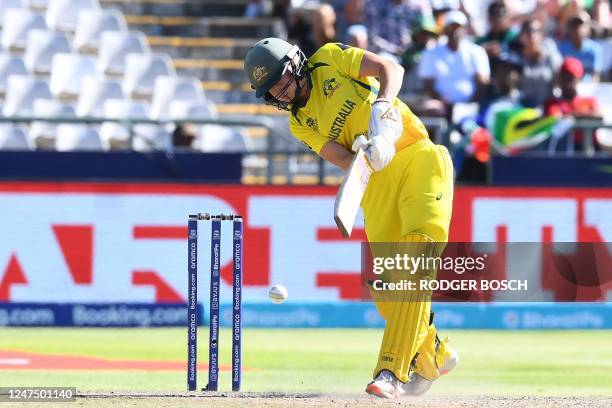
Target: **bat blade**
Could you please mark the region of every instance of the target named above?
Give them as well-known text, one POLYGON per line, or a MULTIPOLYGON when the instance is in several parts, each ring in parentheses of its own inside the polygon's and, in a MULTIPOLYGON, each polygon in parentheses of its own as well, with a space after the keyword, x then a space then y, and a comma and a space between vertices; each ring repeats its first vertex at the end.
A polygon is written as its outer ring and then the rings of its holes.
POLYGON ((334 211, 334 219, 344 238, 349 238, 352 232, 356 216, 359 210, 362 199, 373 171, 366 157, 364 150, 360 149, 355 155, 336 196, 334 211))

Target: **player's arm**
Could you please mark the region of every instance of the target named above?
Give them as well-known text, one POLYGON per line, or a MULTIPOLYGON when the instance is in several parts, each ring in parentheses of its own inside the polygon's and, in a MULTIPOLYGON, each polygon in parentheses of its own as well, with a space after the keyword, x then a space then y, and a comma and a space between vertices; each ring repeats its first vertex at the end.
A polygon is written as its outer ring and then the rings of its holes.
POLYGON ((366 152, 372 166, 376 170, 380 170, 390 163, 395 154, 394 144, 400 137, 403 131, 402 119, 398 110, 394 107, 393 103, 399 92, 402 84, 404 69, 398 64, 384 59, 375 54, 364 50, 359 72, 361 77, 372 76, 379 78, 380 88, 376 99, 372 104, 370 119, 368 127, 369 145, 366 152))
POLYGON ((404 70, 402 66, 398 64, 385 59, 369 51, 364 51, 359 73, 361 77, 371 76, 379 78, 380 88, 377 99, 387 99, 392 101, 398 94, 402 85, 404 70))
POLYGON ((353 157, 353 153, 338 143, 330 140, 324 144, 319 153, 320 157, 333 164, 341 168, 346 171, 349 167, 352 161, 353 157))

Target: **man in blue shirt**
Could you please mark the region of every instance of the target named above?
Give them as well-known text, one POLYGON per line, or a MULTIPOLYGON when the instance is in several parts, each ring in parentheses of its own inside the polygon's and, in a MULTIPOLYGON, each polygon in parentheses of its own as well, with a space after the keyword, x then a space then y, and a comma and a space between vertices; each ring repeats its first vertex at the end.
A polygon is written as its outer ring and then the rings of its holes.
POLYGON ((559 49, 563 57, 574 57, 581 61, 583 65, 585 74, 583 80, 596 82, 599 81, 603 66, 603 59, 602 50, 600 44, 589 38, 591 20, 586 10, 578 13, 568 20, 566 39, 560 42, 559 49))

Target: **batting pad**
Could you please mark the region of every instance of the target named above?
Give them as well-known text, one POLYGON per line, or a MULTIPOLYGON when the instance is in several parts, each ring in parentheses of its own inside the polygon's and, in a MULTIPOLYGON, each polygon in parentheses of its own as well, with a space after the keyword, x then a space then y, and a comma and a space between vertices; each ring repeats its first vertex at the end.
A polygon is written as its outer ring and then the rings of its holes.
MULTIPOLYGON (((373 374, 374 378, 383 370, 390 370, 401 382, 407 382, 411 363, 415 355, 431 336, 429 321, 431 303, 428 298, 423 298, 422 294, 406 291, 398 294, 394 294, 393 301, 375 300, 377 308, 386 321, 386 325, 376 367, 373 374)), ((407 250, 412 252, 411 256, 439 256, 443 245, 435 242, 428 235, 414 233, 405 235, 398 244, 397 248, 405 252, 407 250), (401 245, 409 242, 412 245, 401 245)), ((403 275, 391 273, 387 278, 393 280, 399 279, 403 275)), ((435 329, 432 324, 434 347, 435 354, 435 329)), ((428 342, 425 352, 429 351, 431 341, 428 342)), ((393 246, 389 246, 387 252, 393 252, 393 246)))

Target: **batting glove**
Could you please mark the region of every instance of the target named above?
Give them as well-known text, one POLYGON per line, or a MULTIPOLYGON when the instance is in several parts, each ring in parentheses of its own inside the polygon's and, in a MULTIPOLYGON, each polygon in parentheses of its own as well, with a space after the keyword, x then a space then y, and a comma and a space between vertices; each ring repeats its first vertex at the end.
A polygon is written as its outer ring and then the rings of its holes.
POLYGON ((357 137, 353 143, 351 148, 353 152, 357 152, 361 149, 362 149, 366 150, 370 143, 368 140, 364 135, 361 135, 357 137))
POLYGON ((355 152, 363 149, 373 170, 377 171, 381 170, 390 163, 395 154, 395 150, 394 145, 388 142, 385 138, 379 136, 375 136, 368 140, 365 136, 361 135, 353 142, 351 149, 355 152))
POLYGON ((366 153, 372 167, 376 171, 381 170, 389 164, 395 155, 395 149, 394 145, 378 135, 372 137, 366 150, 366 153))
POLYGON ((377 99, 372 106, 369 124, 369 131, 370 139, 372 135, 383 135, 389 143, 394 144, 400 137, 403 131, 403 126, 401 116, 398 110, 393 105, 391 101, 387 99, 377 99))

